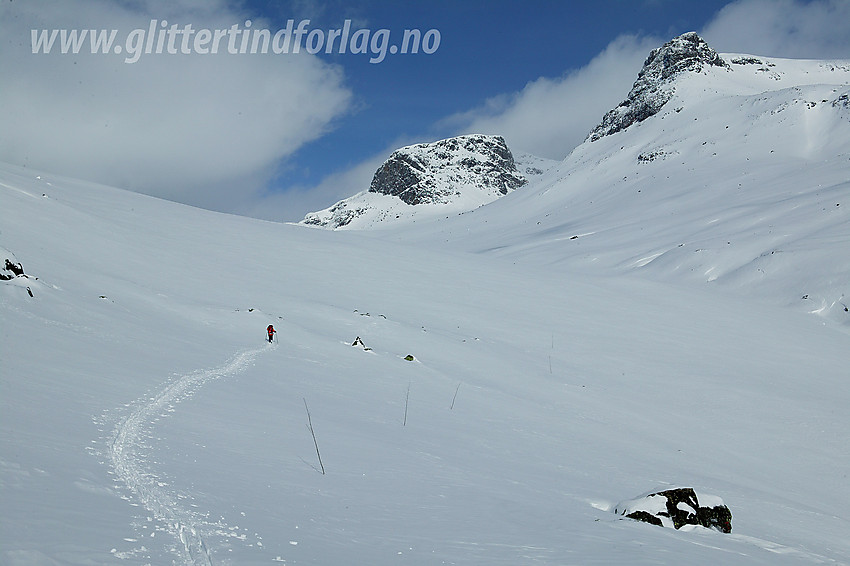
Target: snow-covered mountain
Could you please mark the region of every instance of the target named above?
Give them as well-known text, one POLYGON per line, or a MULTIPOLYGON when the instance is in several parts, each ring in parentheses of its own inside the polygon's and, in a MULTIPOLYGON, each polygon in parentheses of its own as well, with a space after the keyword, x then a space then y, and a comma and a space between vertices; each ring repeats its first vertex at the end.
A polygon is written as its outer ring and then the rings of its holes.
POLYGON ((850 322, 850 61, 806 61, 737 54, 716 54, 695 34, 685 34, 652 53, 626 101, 606 115, 588 139, 538 181, 480 209, 429 228, 410 226, 398 231, 398 237, 409 241, 432 240, 435 228, 444 240, 467 251, 489 252, 518 261, 550 263, 570 270, 633 273, 661 280, 724 287, 760 300, 826 316, 847 326, 850 322))
POLYGON ((373 228, 468 211, 493 201, 526 184, 529 177, 534 178, 556 163, 529 155, 517 163, 502 137, 473 134, 404 147, 394 151, 375 173, 369 189, 337 203, 325 210, 308 214, 301 224, 333 229, 373 228))
POLYGON ((536 257, 570 268, 633 271, 667 280, 707 283, 736 289, 761 300, 819 314, 850 326, 850 214, 847 202, 850 179, 850 61, 791 60, 743 54, 718 54, 695 33, 683 34, 651 52, 624 102, 606 114, 581 145, 556 167, 544 166, 519 189, 484 206, 458 206, 463 218, 432 208, 403 205, 400 200, 366 192, 341 202, 312 220, 334 228, 361 214, 364 220, 351 222, 349 228, 390 228, 401 241, 430 241, 436 230, 444 240, 469 251, 487 251, 528 263, 536 257))
POLYGON ((317 230, 204 211, 106 187, 0 163, 0 483, 0 564, 250 565, 254 564, 497 565, 630 564, 759 565, 850 564, 850 515, 846 312, 839 307, 848 288, 850 156, 847 62, 796 61, 721 53, 724 65, 704 65, 663 78, 671 96, 653 115, 582 144, 561 164, 498 199, 463 214, 439 214, 427 222, 401 218, 380 230, 317 230), (706 508, 729 507, 731 534, 690 524, 678 530, 625 519, 622 512, 668 513, 659 524, 677 523, 658 494, 692 492, 706 508), (264 342, 268 323, 276 327, 278 342, 264 342))
POLYGON ((673 96, 677 79, 682 73, 691 72, 698 73, 708 66, 728 68, 727 63, 700 37, 693 31, 678 37, 651 52, 644 64, 633 87, 625 101, 604 116, 601 123, 588 136, 589 140, 594 141, 604 136, 619 132, 656 114, 673 96))

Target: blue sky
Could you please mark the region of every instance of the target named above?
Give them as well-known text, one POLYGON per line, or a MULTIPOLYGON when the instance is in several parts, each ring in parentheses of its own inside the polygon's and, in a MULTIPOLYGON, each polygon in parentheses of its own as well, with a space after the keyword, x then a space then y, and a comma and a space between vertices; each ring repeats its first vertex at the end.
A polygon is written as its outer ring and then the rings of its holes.
MULTIPOLYGON (((318 20, 321 26, 340 28, 345 17, 353 17, 373 29, 385 28, 399 34, 408 28, 440 30, 440 48, 432 54, 389 56, 379 64, 370 64, 367 56, 336 55, 327 59, 342 66, 357 100, 351 113, 341 118, 336 133, 309 144, 294 156, 295 169, 289 172, 300 182, 317 182, 321 171, 342 169, 347 163, 328 162, 325 156, 329 153, 345 156, 349 164, 369 157, 369 152, 387 147, 399 138, 446 136, 456 133, 438 125, 447 116, 479 106, 485 99, 520 90, 530 81, 542 77, 558 77, 572 69, 583 67, 613 39, 625 32, 667 38, 701 27, 726 2, 720 1, 632 2, 620 0, 585 2, 480 0, 441 2, 364 2, 357 8, 329 7, 318 20)), ((274 28, 285 27, 285 19, 294 15, 281 10, 279 18, 272 21, 274 28)), ((258 2, 255 9, 264 14, 267 2, 258 2)))
POLYGON ((374 1, 298 0, 292 2, 207 0, 17 0, 0 4, 0 133, 0 160, 35 169, 99 182, 207 208, 278 220, 292 220, 367 188, 373 172, 394 148, 471 132, 504 135, 512 150, 562 160, 608 110, 624 98, 649 51, 683 32, 697 30, 716 50, 781 57, 850 59, 850 3, 845 0, 739 0, 735 2, 670 0, 523 1, 489 0, 374 1), (389 30, 392 44, 408 29, 439 31, 439 47, 431 53, 388 55, 378 64, 368 62, 373 53, 226 54, 148 54, 129 64, 124 53, 33 54, 32 30, 117 29, 117 43, 123 46, 133 30, 146 30, 151 21, 218 31, 251 20, 253 29, 282 30, 289 21, 311 20, 305 30, 335 30, 350 19, 352 30, 389 30))

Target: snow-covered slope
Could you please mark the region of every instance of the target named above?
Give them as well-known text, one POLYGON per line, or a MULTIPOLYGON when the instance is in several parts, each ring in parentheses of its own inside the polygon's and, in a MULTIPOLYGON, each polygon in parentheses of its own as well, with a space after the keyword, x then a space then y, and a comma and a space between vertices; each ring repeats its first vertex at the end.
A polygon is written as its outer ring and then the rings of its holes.
POLYGON ((501 136, 465 135, 438 141, 404 147, 394 151, 375 173, 369 189, 343 200, 324 210, 307 214, 301 224, 332 229, 352 229, 379 228, 410 223, 439 216, 453 215, 474 209, 499 198, 522 186, 557 163, 525 154, 517 161, 501 136))
POLYGON ((24 267, 31 298, 18 277, 0 283, 2 394, 0 398, 0 561, 4 564, 481 564, 848 564, 848 491, 846 334, 787 311, 625 276, 601 277, 512 264, 486 256, 394 244, 358 233, 313 230, 206 212, 137 195, 4 166, 0 170, 2 244, 24 267), (732 535, 702 529, 680 532, 626 520, 613 513, 614 504, 645 492, 682 484, 722 497, 733 512, 732 535), (264 345, 264 328, 273 323, 280 343, 264 345), (358 335, 369 350, 350 345, 358 335))
POLYGON ((846 282, 847 110, 843 87, 827 79, 847 76, 840 64, 765 60, 709 69, 677 79, 674 97, 653 117, 579 147, 555 172, 474 212, 390 232, 315 230, 207 212, 131 193, 0 164, 0 249, 15 267, 0 286, 0 564, 39 564, 254 564, 487 565, 637 564, 751 565, 850 564, 847 333, 839 324, 753 300, 744 293, 718 293, 702 283, 709 278, 774 298, 808 280, 824 294, 846 282), (627 520, 614 513, 615 503, 679 485, 722 498, 732 512, 732 534, 699 528, 679 531, 627 520), (772 248, 749 279, 739 263, 772 248), (275 324, 279 343, 264 343, 266 325, 275 324))
MULTIPOLYGON (((723 64, 707 65, 668 76, 653 89, 639 83, 615 115, 630 115, 629 105, 648 91, 656 98, 662 90, 668 99, 654 114, 615 130, 600 127, 604 135, 592 136, 540 181, 460 218, 439 222, 437 227, 415 227, 398 232, 399 240, 431 241, 436 228, 450 244, 472 251, 487 251, 519 261, 606 273, 637 273, 654 279, 720 286, 850 325, 850 61, 801 61, 722 53, 723 64)), ((616 123, 611 114, 602 125, 616 123)))

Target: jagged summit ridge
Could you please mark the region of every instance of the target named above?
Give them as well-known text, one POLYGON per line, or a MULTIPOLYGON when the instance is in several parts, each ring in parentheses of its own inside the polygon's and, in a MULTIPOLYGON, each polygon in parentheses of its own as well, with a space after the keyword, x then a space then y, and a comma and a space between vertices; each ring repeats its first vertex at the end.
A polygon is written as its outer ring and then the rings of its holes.
MULTIPOLYGON (((416 216, 420 217, 438 213, 467 211, 492 201, 527 183, 527 177, 519 171, 515 159, 502 136, 471 134, 396 149, 374 174, 369 189, 342 201, 325 210, 311 213, 304 218, 303 224, 334 229, 345 227, 363 227, 416 216)), ((526 174, 542 174, 541 170, 535 170, 526 174)))
POLYGON ((669 101, 675 91, 674 78, 682 72, 700 72, 706 66, 728 67, 725 61, 696 32, 688 32, 651 51, 642 68, 626 100, 605 115, 602 121, 588 136, 588 140, 592 142, 604 136, 618 132, 655 114, 669 101))

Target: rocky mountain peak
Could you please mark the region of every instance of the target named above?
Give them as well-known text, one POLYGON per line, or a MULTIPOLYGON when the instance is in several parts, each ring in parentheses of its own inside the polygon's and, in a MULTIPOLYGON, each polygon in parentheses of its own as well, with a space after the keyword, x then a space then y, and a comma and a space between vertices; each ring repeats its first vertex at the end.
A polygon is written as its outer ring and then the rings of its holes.
POLYGON ((302 224, 334 229, 345 227, 363 227, 448 212, 458 213, 476 208, 494 200, 527 183, 526 175, 536 176, 544 173, 540 168, 527 166, 521 174, 513 155, 502 136, 474 134, 450 138, 431 143, 416 144, 395 150, 374 174, 369 189, 339 202, 327 209, 307 214, 302 224))
POLYGON ((645 86, 654 82, 664 81, 681 72, 690 71, 697 72, 701 71, 704 65, 726 66, 726 64, 716 51, 709 46, 696 32, 688 32, 651 51, 638 76, 637 86, 645 86))
POLYGON ((675 78, 683 72, 701 72, 705 66, 729 67, 724 60, 696 32, 688 32, 651 51, 642 68, 626 100, 605 115, 601 123, 589 134, 588 139, 593 142, 606 135, 615 133, 644 120, 657 113, 661 108, 673 95, 675 78))
POLYGON ((369 191, 397 197, 409 205, 448 203, 456 193, 459 185, 473 185, 484 191, 502 195, 526 183, 525 178, 517 172, 514 159, 502 136, 475 135, 465 135, 435 142, 419 144, 398 149, 377 170, 372 180, 369 191))

